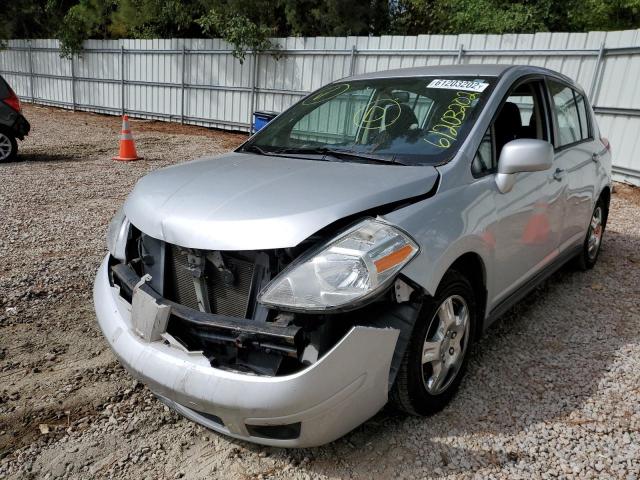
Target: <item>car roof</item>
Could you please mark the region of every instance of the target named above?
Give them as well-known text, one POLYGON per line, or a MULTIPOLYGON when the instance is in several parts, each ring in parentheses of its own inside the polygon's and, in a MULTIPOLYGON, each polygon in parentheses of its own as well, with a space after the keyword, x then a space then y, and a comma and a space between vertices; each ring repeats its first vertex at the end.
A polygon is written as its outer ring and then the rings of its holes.
POLYGON ((462 76, 485 77, 500 77, 507 71, 517 70, 524 74, 539 74, 555 76, 573 84, 575 83, 569 78, 559 73, 545 68, 528 65, 494 64, 467 64, 463 65, 445 65, 414 67, 374 72, 351 76, 341 80, 361 80, 383 78, 395 78, 429 76, 462 76))

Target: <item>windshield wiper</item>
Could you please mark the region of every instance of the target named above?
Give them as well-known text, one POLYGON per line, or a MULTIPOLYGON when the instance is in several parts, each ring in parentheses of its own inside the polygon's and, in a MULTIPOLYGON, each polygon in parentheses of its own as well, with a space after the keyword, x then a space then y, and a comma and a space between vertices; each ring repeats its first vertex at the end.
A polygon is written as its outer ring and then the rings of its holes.
POLYGON ((243 148, 242 151, 256 153, 260 155, 275 156, 287 156, 299 154, 302 155, 315 155, 330 156, 340 160, 344 160, 360 162, 386 164, 407 165, 392 157, 356 152, 348 150, 337 149, 325 147, 289 148, 282 148, 274 150, 266 150, 254 144, 243 148))
POLYGON ((258 146, 254 144, 252 144, 242 148, 242 151, 256 153, 260 155, 270 155, 271 153, 258 146))
POLYGON ((392 157, 390 158, 386 156, 374 155, 347 150, 337 149, 326 147, 313 147, 309 148, 284 148, 273 151, 273 154, 316 154, 326 156, 331 156, 335 158, 354 161, 363 161, 373 163, 396 164, 405 165, 392 157))

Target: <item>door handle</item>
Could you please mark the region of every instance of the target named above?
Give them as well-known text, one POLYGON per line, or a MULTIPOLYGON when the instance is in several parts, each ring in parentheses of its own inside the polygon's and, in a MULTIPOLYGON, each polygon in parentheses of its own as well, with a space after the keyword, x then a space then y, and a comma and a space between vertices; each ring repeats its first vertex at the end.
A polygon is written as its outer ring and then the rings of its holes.
POLYGON ((597 162, 599 162, 600 158, 600 154, 596 152, 595 151, 592 155, 592 161, 597 162))
POLYGON ((561 182, 564 175, 564 169, 557 168, 553 174, 553 179, 561 182))

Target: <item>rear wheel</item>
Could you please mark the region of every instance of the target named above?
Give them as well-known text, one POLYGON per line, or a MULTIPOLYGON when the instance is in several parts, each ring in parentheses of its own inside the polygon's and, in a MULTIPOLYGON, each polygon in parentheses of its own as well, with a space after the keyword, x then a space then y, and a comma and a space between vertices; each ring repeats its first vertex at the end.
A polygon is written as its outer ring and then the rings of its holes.
POLYGON ((12 161, 16 158, 18 149, 17 142, 15 137, 9 133, 2 130, 0 130, 0 162, 5 162, 12 161))
POLYGON ((577 257, 577 264, 580 269, 585 270, 593 268, 597 261, 599 254, 607 218, 607 208, 601 196, 594 208, 587 233, 583 246, 582 252, 577 257))
POLYGON ((466 366, 469 348, 475 333, 476 319, 476 301, 473 289, 469 281, 456 271, 449 271, 443 279, 434 298, 424 306, 415 326, 414 331, 391 392, 391 400, 399 409, 414 415, 429 415, 442 409, 452 398, 460 383, 466 366))

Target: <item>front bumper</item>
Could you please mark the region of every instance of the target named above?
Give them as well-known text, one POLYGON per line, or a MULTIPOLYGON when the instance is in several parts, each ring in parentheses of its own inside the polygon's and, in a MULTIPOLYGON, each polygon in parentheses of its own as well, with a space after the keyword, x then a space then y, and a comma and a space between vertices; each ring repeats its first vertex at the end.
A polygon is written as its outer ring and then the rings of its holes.
POLYGON ((30 124, 27 120, 22 114, 18 113, 16 117, 15 123, 13 125, 12 130, 15 136, 21 140, 23 140, 25 136, 29 134, 31 128, 30 124))
POLYGON ((354 327, 328 352, 319 360, 308 368, 287 376, 269 377, 244 374, 213 368, 200 352, 188 352, 166 344, 162 341, 146 342, 131 330, 131 305, 119 295, 118 287, 112 287, 108 279, 108 255, 100 267, 94 284, 94 301, 98 322, 110 346, 119 360, 132 375, 145 384, 167 404, 183 415, 211 429, 233 437, 261 444, 284 447, 310 447, 330 442, 342 436, 372 416, 387 402, 389 370, 399 331, 391 328, 354 327), (252 434, 247 427, 279 426, 299 424, 300 432, 298 438, 280 439, 252 434))

